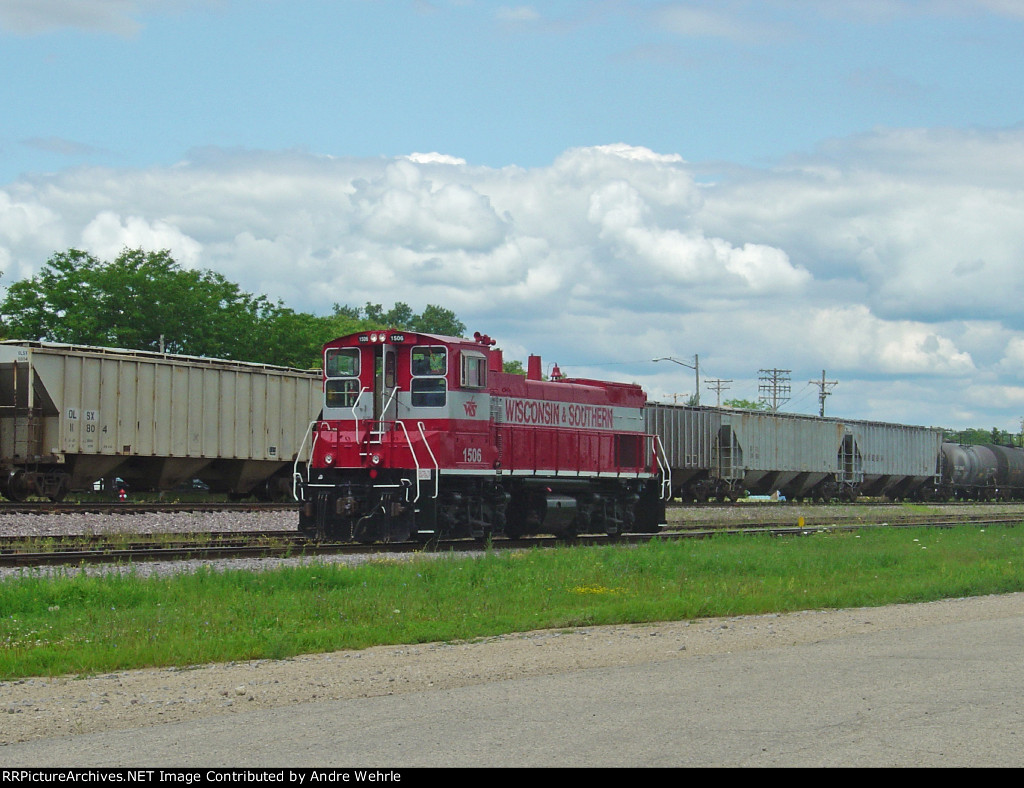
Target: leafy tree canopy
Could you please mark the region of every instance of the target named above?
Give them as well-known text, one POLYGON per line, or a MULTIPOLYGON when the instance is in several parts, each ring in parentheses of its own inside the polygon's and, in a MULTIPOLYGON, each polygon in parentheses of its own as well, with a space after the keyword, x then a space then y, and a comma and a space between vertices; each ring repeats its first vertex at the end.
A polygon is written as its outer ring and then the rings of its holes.
POLYGON ((979 428, 969 428, 962 430, 944 429, 944 436, 945 440, 966 445, 989 445, 993 444, 1007 446, 1022 446, 1020 435, 1012 433, 994 427, 990 430, 979 428))
POLYGON ((246 360, 258 325, 276 309, 265 297, 246 294, 219 274, 209 271, 182 269, 166 251, 124 250, 113 262, 103 262, 85 252, 73 249, 53 255, 37 276, 11 284, 0 309, 7 333, 17 337, 59 342, 151 350, 164 349, 168 352, 246 360))
POLYGON ((744 399, 729 399, 722 402, 725 407, 749 410, 765 411, 769 410, 769 406, 765 403, 760 401, 756 402, 744 399))
POLYGON ((363 308, 335 304, 333 310, 335 325, 339 327, 346 326, 347 330, 339 331, 338 335, 371 328, 397 328, 426 333, 457 337, 463 337, 466 332, 466 325, 458 320, 454 312, 436 305, 428 304, 421 314, 416 314, 408 304, 399 301, 386 313, 382 305, 367 302, 363 308))
POLYGON ((419 316, 400 301, 387 313, 380 305, 368 304, 363 309, 335 305, 333 314, 324 317, 298 312, 260 296, 250 295, 215 271, 182 269, 167 250, 153 252, 125 249, 114 261, 106 262, 78 249, 53 254, 37 276, 13 283, 0 305, 3 335, 14 338, 165 352, 296 367, 319 366, 322 345, 338 336, 368 328, 392 327, 457 336, 464 334, 465 327, 451 310, 429 304, 419 316))

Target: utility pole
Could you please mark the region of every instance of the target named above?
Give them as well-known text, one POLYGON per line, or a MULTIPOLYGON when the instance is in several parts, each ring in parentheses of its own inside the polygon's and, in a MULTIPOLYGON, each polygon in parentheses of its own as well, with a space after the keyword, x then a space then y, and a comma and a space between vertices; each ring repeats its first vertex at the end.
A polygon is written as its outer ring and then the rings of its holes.
POLYGON ((780 406, 790 400, 791 387, 789 383, 791 370, 775 369, 760 369, 759 378, 762 382, 759 386, 759 400, 767 404, 772 412, 777 412, 780 406))
POLYGON ((723 390, 727 390, 731 387, 723 384, 734 382, 730 379, 728 380, 718 379, 711 379, 707 381, 707 388, 715 391, 717 396, 716 403, 717 408, 721 406, 721 394, 723 390))
POLYGON ((652 359, 655 362, 667 360, 691 369, 694 369, 696 381, 694 401, 695 406, 700 404, 700 396, 699 391, 700 387, 699 356, 695 354, 693 364, 687 363, 673 357, 664 357, 652 359))
POLYGON ((819 416, 823 417, 825 408, 825 400, 830 394, 832 388, 838 385, 838 381, 827 381, 824 369, 820 381, 812 380, 808 382, 819 387, 819 401, 820 407, 819 416))

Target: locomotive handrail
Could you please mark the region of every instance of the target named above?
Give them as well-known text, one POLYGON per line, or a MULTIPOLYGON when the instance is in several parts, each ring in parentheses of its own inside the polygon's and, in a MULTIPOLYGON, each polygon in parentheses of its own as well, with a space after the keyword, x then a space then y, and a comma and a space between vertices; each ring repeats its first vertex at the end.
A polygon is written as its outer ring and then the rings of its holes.
POLYGON ((426 437, 424 425, 422 422, 417 422, 418 429, 424 444, 434 464, 434 476, 435 486, 433 497, 435 500, 439 494, 439 465, 426 437))
POLYGON ((405 436, 416 471, 416 493, 415 497, 411 503, 418 502, 420 495, 420 486, 419 473, 420 465, 408 431, 403 421, 397 419, 394 423, 401 428, 405 436))
MULTIPOLYGON (((383 433, 383 426, 385 422, 385 417, 400 388, 397 384, 393 388, 387 402, 383 404, 378 422, 378 431, 383 433)), ((396 407, 395 416, 395 422, 398 423, 397 414, 397 409, 396 407)))
POLYGON ((356 408, 358 407, 363 394, 370 390, 370 387, 362 387, 353 404, 351 409, 354 425, 354 439, 357 444, 360 440, 359 433, 359 423, 360 419, 356 413, 356 408))
MULTIPOLYGON (((309 424, 301 442, 296 452, 296 457, 293 466, 293 470, 292 479, 293 487, 292 491, 293 497, 296 501, 300 500, 298 494, 298 489, 301 478, 301 474, 299 470, 299 465, 303 450, 317 420, 313 420, 309 424)), ((310 445, 309 460, 306 464, 307 474, 312 463, 313 452, 315 445, 315 438, 310 445)))
POLYGON ((671 477, 671 468, 667 463, 667 456, 663 447, 660 436, 656 434, 652 436, 654 440, 653 447, 653 452, 658 465, 662 473, 662 500, 670 501, 672 496, 671 477), (666 457, 664 461, 662 457, 666 457))

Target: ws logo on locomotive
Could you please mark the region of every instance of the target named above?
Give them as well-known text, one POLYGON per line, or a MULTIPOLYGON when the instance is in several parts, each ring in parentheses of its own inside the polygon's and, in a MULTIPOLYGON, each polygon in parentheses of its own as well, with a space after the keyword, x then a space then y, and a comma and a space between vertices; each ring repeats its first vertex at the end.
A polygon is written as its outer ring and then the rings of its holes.
POLYGON ((295 496, 302 503, 299 529, 309 537, 350 539, 364 542, 451 537, 484 537, 493 533, 513 537, 533 533, 552 534, 654 532, 665 522, 665 501, 672 488, 654 436, 644 430, 645 395, 640 386, 583 379, 542 379, 540 357, 531 356, 527 376, 504 373, 501 352, 490 338, 476 333, 474 340, 409 332, 369 331, 338 338, 324 347, 324 405, 321 417, 309 426, 294 477, 295 496))

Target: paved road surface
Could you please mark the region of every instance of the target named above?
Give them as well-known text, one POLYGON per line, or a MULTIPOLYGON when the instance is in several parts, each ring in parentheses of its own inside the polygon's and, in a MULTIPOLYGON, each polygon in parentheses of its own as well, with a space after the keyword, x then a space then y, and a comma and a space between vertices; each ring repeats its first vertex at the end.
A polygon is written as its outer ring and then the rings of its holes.
POLYGON ((1024 615, 992 620, 970 620, 864 634, 834 635, 816 642, 659 661, 620 667, 582 669, 479 685, 352 700, 314 702, 121 731, 40 740, 0 747, 0 766, 480 767, 875 766, 1024 766, 1024 615))

